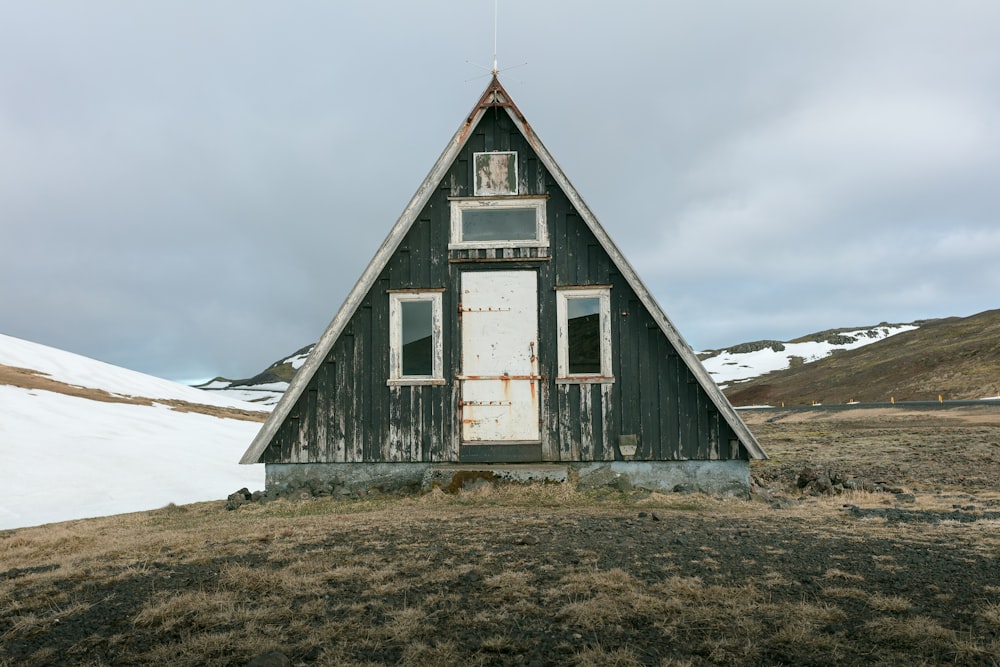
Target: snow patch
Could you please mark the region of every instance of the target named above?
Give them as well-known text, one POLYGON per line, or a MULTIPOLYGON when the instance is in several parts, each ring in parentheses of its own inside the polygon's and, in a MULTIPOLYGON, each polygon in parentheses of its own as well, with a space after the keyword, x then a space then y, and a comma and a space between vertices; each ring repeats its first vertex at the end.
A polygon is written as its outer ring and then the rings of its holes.
POLYGON ((855 349, 906 331, 917 329, 917 325, 890 325, 862 329, 838 334, 835 343, 811 341, 798 343, 783 343, 748 352, 732 352, 725 350, 702 361, 703 365, 719 386, 725 388, 730 385, 749 380, 771 372, 790 368, 793 358, 799 358, 804 363, 810 363, 831 355, 834 351, 855 349))
MULTIPOLYGON (((162 404, 146 405, 102 402, 53 392, 0 385, 0 470, 4 470, 4 488, 0 496, 0 529, 160 508, 172 502, 178 504, 221 499, 240 488, 264 488, 264 466, 240 466, 239 459, 260 428, 261 423, 172 410, 162 404)), ((0 364, 40 371, 61 382, 127 395, 263 412, 259 405, 181 385, 51 348, 0 334, 0 364)))
POLYGON ((53 379, 65 383, 82 387, 102 389, 112 394, 160 399, 180 400, 222 407, 230 407, 253 410, 261 408, 247 405, 241 401, 217 394, 210 394, 202 390, 123 368, 69 352, 0 334, 0 364, 33 370, 47 375, 53 379))

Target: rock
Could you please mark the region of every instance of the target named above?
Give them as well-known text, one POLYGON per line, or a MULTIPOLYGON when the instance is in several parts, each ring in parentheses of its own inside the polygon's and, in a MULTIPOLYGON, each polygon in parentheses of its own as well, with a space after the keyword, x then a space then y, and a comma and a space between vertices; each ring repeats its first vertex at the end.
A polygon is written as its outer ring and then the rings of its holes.
POLYGON ((843 483, 844 489, 853 491, 876 492, 876 486, 867 480, 856 478, 848 478, 843 483))
POLYGON ((833 493, 833 485, 829 477, 825 476, 818 476, 811 484, 812 489, 819 494, 828 495, 833 493))
POLYGON ((776 496, 769 500, 769 503, 772 509, 779 510, 785 509, 794 506, 795 502, 793 499, 786 497, 780 497, 776 496))
POLYGON ((759 341, 744 343, 736 345, 726 349, 731 354, 740 354, 760 351, 766 349, 771 349, 776 352, 780 352, 786 349, 783 342, 775 340, 761 340, 759 341))
POLYGON ((233 510, 251 501, 252 495, 246 487, 245 487, 231 494, 227 497, 226 510, 233 510))
POLYGON ((809 467, 805 467, 799 473, 796 484, 800 489, 804 488, 817 479, 819 475, 816 471, 809 467))
POLYGON ((247 663, 247 667, 291 667, 291 661, 284 653, 278 650, 274 650, 257 656, 247 663))

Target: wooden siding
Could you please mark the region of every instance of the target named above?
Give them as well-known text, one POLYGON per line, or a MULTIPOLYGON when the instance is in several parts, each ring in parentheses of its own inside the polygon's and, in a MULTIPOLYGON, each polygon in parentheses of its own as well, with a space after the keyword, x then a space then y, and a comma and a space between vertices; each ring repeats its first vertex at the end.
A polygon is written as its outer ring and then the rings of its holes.
POLYGON ((541 458, 551 461, 597 461, 618 459, 618 436, 635 434, 638 445, 635 460, 748 459, 745 448, 730 445, 738 439, 648 311, 505 112, 487 112, 392 256, 260 458, 266 463, 458 461, 461 455, 459 385, 454 379, 461 366, 459 302, 458 286, 461 271, 526 269, 538 272, 539 335, 541 433, 541 458), (520 194, 547 195, 548 248, 448 249, 450 230, 450 197, 471 195, 473 152, 517 150, 520 194), (613 383, 556 384, 557 360, 556 287, 610 284, 613 383), (388 386, 389 289, 442 289, 444 385, 388 386))

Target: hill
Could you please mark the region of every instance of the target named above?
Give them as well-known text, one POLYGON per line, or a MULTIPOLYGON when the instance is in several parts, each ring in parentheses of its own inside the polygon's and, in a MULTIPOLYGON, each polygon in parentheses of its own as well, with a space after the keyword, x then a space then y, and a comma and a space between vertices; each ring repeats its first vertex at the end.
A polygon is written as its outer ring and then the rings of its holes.
POLYGON ((812 363, 792 359, 790 367, 765 374, 726 387, 725 392, 734 405, 764 405, 824 403, 873 402, 923 400, 972 400, 1000 396, 1000 309, 962 318, 957 317, 917 322, 909 329, 855 349, 842 349, 812 363))
POLYGON ((162 507, 169 503, 184 503, 221 498, 244 486, 263 488, 263 470, 258 466, 240 466, 237 462, 267 414, 260 407, 16 338, 0 335, 0 470, 4 470, 4 483, 0 498, 0 529, 162 507))
MULTIPOLYGON (((719 350, 707 350, 697 354, 713 378, 723 388, 732 383, 744 381, 766 373, 787 368, 792 364, 810 363, 839 350, 859 347, 917 327, 917 324, 882 324, 871 327, 823 331, 788 342, 771 340, 743 343, 719 350)), ((287 388, 291 379, 304 362, 314 345, 310 344, 273 363, 265 370, 249 378, 235 380, 219 377, 195 387, 255 403, 265 409, 272 408, 287 388)))
POLYGON ((822 331, 789 341, 765 340, 743 343, 719 350, 707 350, 698 354, 703 364, 720 387, 724 389, 733 384, 744 382, 768 373, 801 366, 824 358, 834 353, 862 347, 917 328, 920 323, 900 324, 883 323, 874 326, 858 328, 845 328, 822 331))
POLYGON ((276 361, 263 371, 249 378, 235 380, 221 377, 217 377, 206 383, 195 386, 199 389, 235 398, 252 403, 263 409, 270 409, 277 403, 283 393, 287 390, 289 383, 296 372, 302 366, 314 344, 310 344, 285 357, 276 361))
MULTIPOLYGON (((997 371, 1000 337, 997 331, 1000 311, 989 311, 972 316, 832 329, 812 333, 789 341, 767 340, 740 343, 723 349, 701 351, 697 354, 712 377, 736 406, 767 404, 827 402, 906 400, 967 399, 977 399, 1000 395, 1000 382, 997 371)), ((313 345, 308 345, 277 361, 253 377, 237 380, 218 378, 197 387, 246 400, 268 409, 276 404, 297 369, 301 367, 313 345)))

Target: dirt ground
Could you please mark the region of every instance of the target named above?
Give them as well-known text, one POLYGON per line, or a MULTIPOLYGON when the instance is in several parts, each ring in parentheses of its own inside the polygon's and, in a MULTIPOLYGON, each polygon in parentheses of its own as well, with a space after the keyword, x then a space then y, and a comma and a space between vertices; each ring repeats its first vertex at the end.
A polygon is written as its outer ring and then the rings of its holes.
POLYGON ((295 665, 998 665, 1000 657, 1000 406, 930 413, 759 411, 744 416, 773 459, 753 466, 753 475, 769 487, 751 500, 614 490, 580 493, 565 486, 502 487, 404 497, 375 495, 349 500, 323 499, 244 506, 231 513, 210 503, 0 533, 0 665, 243 665, 273 650, 295 665), (795 479, 804 466, 904 486, 905 494, 851 492, 833 496, 800 496, 795 479))
POLYGON ((793 479, 804 465, 854 476, 895 483, 920 491, 951 489, 1000 490, 1000 400, 979 406, 916 409, 907 407, 838 409, 741 410, 740 414, 768 452, 771 460, 754 465, 754 472, 771 486, 784 484, 793 479))

